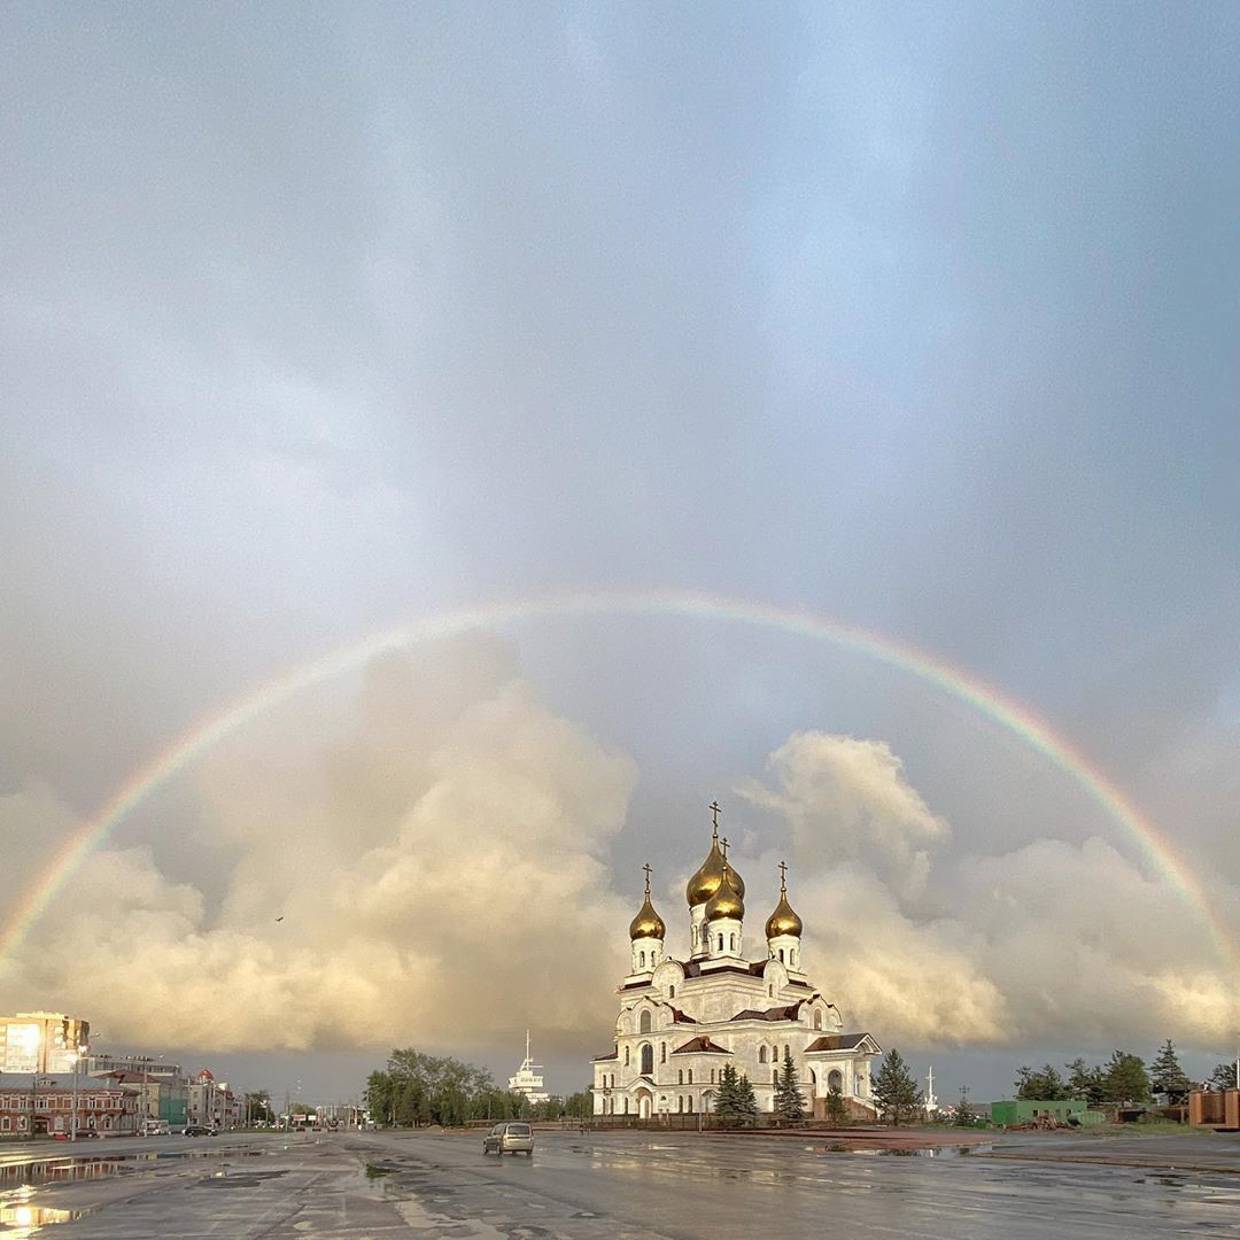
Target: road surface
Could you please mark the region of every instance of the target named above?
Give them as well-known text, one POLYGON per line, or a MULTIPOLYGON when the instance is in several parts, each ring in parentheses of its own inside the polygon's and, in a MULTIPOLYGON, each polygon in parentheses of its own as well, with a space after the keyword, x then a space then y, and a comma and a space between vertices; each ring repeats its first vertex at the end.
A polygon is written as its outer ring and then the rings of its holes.
POLYGON ((1168 1237, 1180 1235, 1240 1237, 1240 1138, 1184 1136, 1158 1140, 1024 1139, 964 1154, 852 1153, 810 1139, 643 1133, 540 1133, 534 1158, 482 1156, 481 1134, 379 1133, 252 1136, 195 1141, 179 1138, 91 1144, 90 1150, 40 1147, 35 1154, 0 1147, 0 1234, 121 1240, 149 1237, 387 1237, 612 1240, 826 1236, 921 1240, 1168 1237), (1104 1159, 1153 1164, 1104 1166, 1104 1159), (1206 1169, 1176 1171, 1188 1161, 1206 1169))

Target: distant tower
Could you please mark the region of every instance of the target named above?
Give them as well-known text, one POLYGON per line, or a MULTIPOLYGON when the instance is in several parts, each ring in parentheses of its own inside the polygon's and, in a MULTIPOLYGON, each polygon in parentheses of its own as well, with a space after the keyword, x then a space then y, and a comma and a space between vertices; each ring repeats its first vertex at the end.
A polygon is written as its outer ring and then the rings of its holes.
POLYGON ((539 1103, 547 1101, 550 1095, 544 1090, 544 1079, 539 1070, 541 1066, 533 1063, 530 1048, 530 1032, 527 1027, 525 1057, 516 1074, 508 1079, 508 1088, 510 1092, 522 1095, 531 1103, 539 1103))
POLYGON ((924 1108, 927 1116, 933 1115, 937 1110, 937 1100, 934 1093, 933 1082, 933 1067, 931 1066, 928 1071, 927 1080, 927 1089, 925 1097, 924 1108))

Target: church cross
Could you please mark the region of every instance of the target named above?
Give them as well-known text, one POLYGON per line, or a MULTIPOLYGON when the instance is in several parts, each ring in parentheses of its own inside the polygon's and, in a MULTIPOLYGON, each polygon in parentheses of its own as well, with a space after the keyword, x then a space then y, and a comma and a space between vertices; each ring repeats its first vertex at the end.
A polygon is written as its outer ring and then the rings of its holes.
POLYGON ((781 894, 786 894, 786 875, 787 867, 785 862, 782 859, 778 867, 781 874, 781 894))
POLYGON ((729 845, 729 840, 724 836, 720 841, 722 846, 723 858, 726 863, 727 860, 727 856, 729 845))
POLYGON ((650 877, 652 872, 652 868, 648 862, 641 867, 645 874, 645 893, 648 898, 651 890, 650 883, 650 877))
POLYGON ((716 839, 718 838, 719 814, 722 812, 716 798, 708 807, 712 813, 713 829, 713 834, 716 839))

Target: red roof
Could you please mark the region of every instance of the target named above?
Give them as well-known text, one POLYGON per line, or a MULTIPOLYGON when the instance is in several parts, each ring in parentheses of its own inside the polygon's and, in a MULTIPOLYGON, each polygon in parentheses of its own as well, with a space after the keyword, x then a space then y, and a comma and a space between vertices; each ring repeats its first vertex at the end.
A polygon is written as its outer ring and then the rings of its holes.
POLYGON ((701 1035, 692 1039, 673 1051, 672 1054, 689 1053, 710 1053, 733 1054, 728 1050, 716 1044, 707 1035, 701 1035))

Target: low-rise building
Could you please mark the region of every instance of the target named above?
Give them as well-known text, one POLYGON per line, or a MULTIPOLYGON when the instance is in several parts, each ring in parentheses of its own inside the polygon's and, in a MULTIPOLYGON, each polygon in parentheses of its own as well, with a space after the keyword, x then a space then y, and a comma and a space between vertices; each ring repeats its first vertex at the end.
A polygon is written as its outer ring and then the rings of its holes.
POLYGON ((141 1119, 157 1119, 166 1121, 171 1128, 183 1128, 188 1121, 189 1083, 178 1077, 164 1077, 128 1070, 114 1070, 96 1074, 101 1078, 114 1080, 135 1090, 139 1099, 139 1111, 141 1119))
POLYGON ((1068 1123, 1074 1118, 1079 1123, 1087 1110, 1087 1102, 1081 1099, 1045 1100, 1016 1099, 991 1102, 991 1118, 993 1123, 1006 1126, 1037 1122, 1045 1116, 1059 1123, 1068 1123))
POLYGON ((0 1137, 27 1137, 71 1132, 75 1097, 78 1133, 95 1132, 101 1135, 125 1135, 134 1133, 138 1128, 140 1099, 137 1090, 113 1079, 62 1073, 0 1073, 0 1137))
POLYGON ((225 1082, 217 1081, 209 1069, 203 1068, 188 1086, 186 1115, 188 1122, 216 1128, 221 1130, 237 1126, 241 1122, 242 1100, 225 1082))

